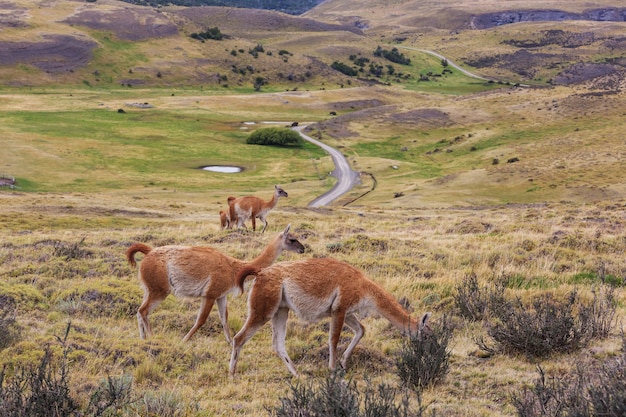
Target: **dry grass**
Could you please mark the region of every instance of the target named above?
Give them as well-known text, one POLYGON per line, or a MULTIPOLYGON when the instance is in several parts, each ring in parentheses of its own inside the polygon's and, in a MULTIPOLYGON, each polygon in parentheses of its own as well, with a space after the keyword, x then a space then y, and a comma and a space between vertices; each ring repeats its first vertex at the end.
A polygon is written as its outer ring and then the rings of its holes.
MULTIPOLYGON (((2 363, 11 364, 30 362, 71 322, 72 390, 83 400, 93 385, 108 375, 131 375, 137 395, 159 389, 177 393, 190 408, 187 415, 260 415, 287 393, 288 372, 271 350, 269 326, 258 333, 243 350, 236 380, 228 380, 227 369, 230 347, 224 342, 216 312, 188 345, 179 341, 193 323, 198 303, 170 298, 153 313, 155 338, 143 341, 138 338, 134 313, 142 297, 135 274, 124 262, 123 251, 133 240, 155 245, 183 243, 214 246, 234 256, 249 259, 288 221, 310 249, 305 255, 285 255, 280 259, 292 259, 298 256, 334 256, 356 265, 398 298, 406 298, 415 314, 433 310, 435 318, 454 313, 453 296, 456 287, 466 274, 474 271, 482 284, 510 278, 510 293, 529 299, 543 290, 563 294, 575 288, 585 296, 602 276, 625 277, 624 241, 626 205, 624 201, 594 205, 554 204, 407 210, 346 209, 308 210, 284 203, 269 215, 272 226, 265 236, 220 232, 216 215, 198 212, 189 206, 176 206, 171 197, 127 201, 125 213, 111 214, 119 204, 114 195, 5 194, 1 197, 4 240, 0 248, 2 291, 18 299, 18 322, 21 327, 21 340, 3 351, 2 363), (122 220, 134 212, 131 223, 122 220), (344 250, 330 251, 338 245, 344 250)), ((536 379, 535 363, 520 357, 498 355, 487 358, 476 357, 475 338, 485 334, 480 325, 457 318, 449 374, 443 383, 427 390, 424 395, 441 414, 459 416, 514 415, 508 396, 536 379)), ((399 384, 393 365, 401 338, 383 319, 369 318, 364 321, 368 330, 351 364, 348 375, 360 380, 366 373, 376 381, 399 384)), ((288 332, 288 349, 305 379, 326 375, 326 324, 306 325, 293 319, 288 332)), ((574 354, 553 356, 540 362, 548 373, 564 373, 582 359, 610 357, 620 350, 619 328, 615 328, 610 337, 574 354)), ((230 326, 237 331, 245 317, 245 297, 230 297, 230 326)), ((624 292, 618 289, 618 320, 624 320, 624 292)))

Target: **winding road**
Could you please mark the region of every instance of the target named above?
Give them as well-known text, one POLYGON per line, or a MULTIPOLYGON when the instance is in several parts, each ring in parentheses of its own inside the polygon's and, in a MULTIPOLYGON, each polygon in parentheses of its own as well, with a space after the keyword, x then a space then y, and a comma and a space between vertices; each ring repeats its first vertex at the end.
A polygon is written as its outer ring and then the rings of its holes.
MULTIPOLYGON (((308 206, 311 207, 318 207, 328 205, 333 201, 349 191, 356 185, 360 183, 360 174, 350 168, 350 164, 341 152, 301 132, 307 125, 299 125, 291 128, 300 134, 302 138, 320 147, 330 154, 335 165, 335 170, 330 174, 339 180, 332 189, 312 201, 308 206)), ((428 54, 447 61, 448 65, 454 68, 469 77, 485 81, 492 81, 489 79, 481 76, 464 69, 440 54, 429 50, 398 45, 398 47, 428 54)))
POLYGON ((360 175, 357 171, 352 170, 349 163, 345 157, 340 151, 313 138, 307 135, 302 132, 306 125, 292 127, 292 129, 298 132, 302 138, 320 147, 330 155, 334 163, 335 167, 331 175, 337 179, 337 182, 331 190, 318 197, 308 204, 309 207, 318 207, 328 205, 333 201, 349 191, 356 185, 360 183, 360 175))
POLYGON ((449 66, 454 68, 462 73, 467 76, 473 78, 486 81, 490 81, 490 79, 480 76, 469 71, 464 69, 450 60, 444 56, 433 51, 417 48, 410 47, 398 45, 396 47, 414 51, 420 52, 434 56, 442 60, 446 60, 449 66))

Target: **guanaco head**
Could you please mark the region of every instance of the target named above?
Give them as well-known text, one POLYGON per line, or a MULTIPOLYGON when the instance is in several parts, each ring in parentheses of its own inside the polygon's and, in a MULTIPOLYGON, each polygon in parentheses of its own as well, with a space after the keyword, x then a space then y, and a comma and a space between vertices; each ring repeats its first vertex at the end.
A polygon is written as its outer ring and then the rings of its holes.
POLYGON ((278 185, 275 185, 275 193, 277 197, 288 197, 288 193, 278 185))
POLYGON ((431 328, 429 323, 431 315, 431 314, 432 313, 428 312, 424 314, 420 320, 418 330, 418 338, 419 340, 423 340, 425 339, 433 336, 433 332, 431 328))
MULTIPOLYGON (((289 224, 278 236, 275 240, 280 240, 280 246, 277 253, 279 253, 286 250, 298 253, 305 253, 305 246, 293 235, 289 233, 291 225, 289 224)), ((262 269, 254 265, 247 265, 242 268, 235 277, 235 285, 239 287, 241 293, 243 293, 245 280, 250 275, 257 275, 262 269)))
POLYGON ((283 250, 292 251, 300 254, 304 253, 305 249, 304 245, 293 235, 289 233, 291 225, 289 224, 284 230, 281 234, 282 238, 283 246, 283 250))
POLYGON ((220 230, 222 230, 226 228, 230 228, 230 217, 229 213, 223 210, 219 210, 220 222, 220 230))

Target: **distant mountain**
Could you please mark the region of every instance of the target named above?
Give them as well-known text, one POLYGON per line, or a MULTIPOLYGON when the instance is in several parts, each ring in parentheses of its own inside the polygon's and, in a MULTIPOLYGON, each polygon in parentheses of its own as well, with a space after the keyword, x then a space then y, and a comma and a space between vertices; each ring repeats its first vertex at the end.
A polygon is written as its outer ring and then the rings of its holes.
POLYGON ((241 8, 261 9, 277 11, 293 15, 299 15, 320 4, 324 0, 120 0, 125 2, 137 5, 156 7, 172 5, 192 7, 205 6, 223 6, 241 8))

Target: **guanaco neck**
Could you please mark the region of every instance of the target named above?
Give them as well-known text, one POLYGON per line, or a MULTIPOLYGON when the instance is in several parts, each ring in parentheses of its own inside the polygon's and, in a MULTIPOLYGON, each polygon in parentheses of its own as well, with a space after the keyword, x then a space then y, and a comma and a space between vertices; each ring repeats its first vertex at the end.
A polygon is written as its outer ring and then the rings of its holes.
POLYGON ((376 301, 378 312, 405 335, 417 335, 419 330, 419 322, 409 314, 395 299, 376 284, 372 282, 370 286, 370 292, 376 301))
POLYGON ((279 198, 279 196, 278 192, 275 192, 272 197, 269 201, 265 202, 265 206, 271 209, 273 209, 277 203, 279 198))
POLYGON ((236 272, 234 276, 244 267, 250 267, 248 268, 258 269, 267 267, 273 264, 282 252, 282 242, 283 238, 282 233, 271 242, 266 247, 261 254, 252 260, 248 262, 238 261, 236 267, 236 272))

